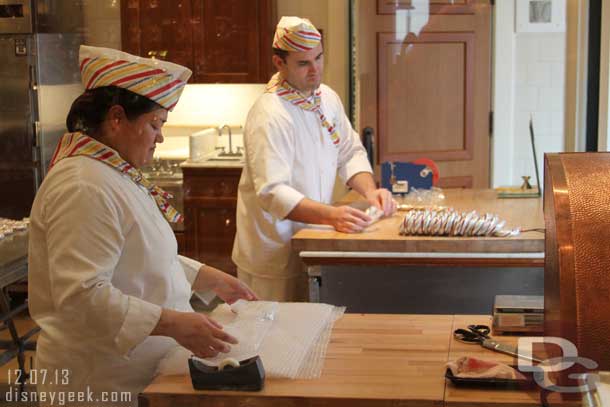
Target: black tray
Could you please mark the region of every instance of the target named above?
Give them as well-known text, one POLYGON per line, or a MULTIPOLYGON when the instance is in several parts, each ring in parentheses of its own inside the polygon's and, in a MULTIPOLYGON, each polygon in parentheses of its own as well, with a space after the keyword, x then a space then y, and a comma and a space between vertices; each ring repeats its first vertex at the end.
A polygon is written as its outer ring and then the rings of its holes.
MULTIPOLYGON (((512 379, 490 378, 466 378, 454 376, 451 370, 448 367, 445 374, 445 378, 451 381, 454 385, 459 386, 481 387, 502 388, 507 388, 511 389, 520 388, 518 389, 527 388, 532 388, 537 385, 531 374, 520 372, 527 377, 524 379, 512 379)), ((514 368, 516 366, 510 366, 514 368)))

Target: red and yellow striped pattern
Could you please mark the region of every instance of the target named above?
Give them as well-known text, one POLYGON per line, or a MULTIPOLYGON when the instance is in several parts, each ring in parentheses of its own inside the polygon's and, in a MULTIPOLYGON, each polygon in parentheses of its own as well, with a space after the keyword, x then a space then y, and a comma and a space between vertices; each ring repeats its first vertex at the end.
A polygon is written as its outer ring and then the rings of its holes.
POLYGON ((140 63, 98 57, 92 58, 88 57, 81 61, 80 68, 83 83, 87 90, 105 86, 118 86, 150 99, 167 109, 171 110, 177 104, 186 82, 175 78, 164 70, 140 63))
POLYGON ((53 166, 63 159, 75 156, 86 156, 104 163, 118 171, 128 176, 136 183, 146 188, 153 198, 164 216, 169 222, 174 223, 183 221, 182 215, 173 207, 168 202, 173 196, 146 179, 139 170, 120 157, 116 151, 94 139, 80 132, 68 133, 61 138, 50 163, 49 168, 49 172, 53 166))
POLYGON ((304 96, 278 73, 276 73, 267 84, 266 93, 276 93, 279 97, 304 110, 313 112, 317 114, 321 124, 328 132, 332 142, 336 146, 338 146, 340 139, 340 135, 335 126, 330 123, 326 118, 321 109, 321 92, 319 88, 313 93, 313 97, 307 98, 304 96))
POLYGON ((87 90, 107 86, 115 86, 123 88, 152 100, 168 110, 172 110, 177 103, 186 84, 192 73, 188 68, 169 62, 156 59, 144 58, 113 49, 81 45, 79 54, 81 78, 83 84, 87 90))
POLYGON ((321 41, 321 35, 309 20, 296 17, 282 17, 276 29, 273 42, 273 48, 276 48, 291 52, 301 52, 310 50, 318 46, 321 41))

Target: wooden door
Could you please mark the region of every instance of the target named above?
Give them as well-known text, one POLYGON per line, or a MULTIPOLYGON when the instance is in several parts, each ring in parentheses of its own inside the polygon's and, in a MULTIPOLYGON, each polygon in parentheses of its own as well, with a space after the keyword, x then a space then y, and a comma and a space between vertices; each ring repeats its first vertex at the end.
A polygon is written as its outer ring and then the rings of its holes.
POLYGON ((388 161, 410 161, 424 156, 438 163, 441 174, 440 187, 489 188, 489 146, 491 10, 488 0, 357 0, 357 64, 359 83, 359 122, 362 128, 371 127, 376 131, 377 163, 388 161))

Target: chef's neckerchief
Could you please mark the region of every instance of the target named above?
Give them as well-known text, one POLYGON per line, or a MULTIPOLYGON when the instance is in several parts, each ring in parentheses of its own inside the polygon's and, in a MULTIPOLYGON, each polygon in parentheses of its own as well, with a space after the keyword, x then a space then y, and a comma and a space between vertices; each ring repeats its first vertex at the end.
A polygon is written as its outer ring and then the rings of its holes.
POLYGON ((139 170, 127 162, 114 150, 102 143, 90 137, 83 133, 76 132, 74 133, 67 133, 63 135, 55 151, 49 166, 49 172, 53 166, 63 159, 76 156, 85 156, 99 161, 130 177, 132 181, 146 189, 151 195, 164 216, 169 222, 174 223, 183 221, 182 215, 173 207, 168 202, 173 196, 159 187, 147 180, 139 170))
POLYGON ((319 88, 314 91, 312 97, 308 98, 304 96, 295 88, 282 78, 278 71, 271 79, 268 83, 266 89, 266 93, 275 93, 283 99, 304 110, 314 112, 319 119, 322 126, 327 130, 332 142, 336 146, 338 146, 340 139, 340 135, 334 126, 328 122, 321 109, 321 92, 319 88))

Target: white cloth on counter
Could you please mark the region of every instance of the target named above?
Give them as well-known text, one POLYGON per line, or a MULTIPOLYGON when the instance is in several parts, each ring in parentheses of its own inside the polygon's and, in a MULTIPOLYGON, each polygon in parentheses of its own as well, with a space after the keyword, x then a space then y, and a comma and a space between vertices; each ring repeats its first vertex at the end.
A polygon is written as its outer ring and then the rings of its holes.
MULTIPOLYGON (((213 358, 201 359, 203 363, 216 367, 226 358, 241 360, 247 359, 257 355, 261 357, 267 377, 284 378, 314 378, 320 376, 325 355, 334 322, 343 315, 345 308, 325 304, 303 303, 284 303, 257 301, 255 302, 242 302, 236 314, 227 304, 220 305, 211 313, 210 317, 221 323, 226 331, 235 336, 240 343, 232 346, 230 353, 222 353, 213 358)), ((165 375, 188 374, 188 359, 193 353, 180 346, 176 346, 160 364, 158 374, 165 375)))
POLYGON ((87 157, 72 157, 60 161, 46 177, 36 197, 31 214, 29 250, 29 307, 32 317, 42 330, 37 341, 36 369, 69 369, 69 381, 64 385, 57 383, 37 383, 38 390, 49 392, 82 390, 88 385, 92 391, 132 391, 132 404, 137 404, 137 394, 153 379, 158 363, 176 343, 171 337, 149 336, 158 321, 163 307, 183 311, 192 311, 189 301, 192 285, 201 266, 199 262, 177 255, 177 244, 172 230, 147 190, 106 164, 87 157))
POLYGON ((257 101, 248 115, 244 130, 244 139, 246 158, 238 189, 237 218, 237 230, 232 258, 240 270, 256 276, 280 278, 290 278, 301 272, 298 256, 290 248, 290 237, 307 225, 285 219, 304 197, 326 204, 331 203, 334 185, 337 173, 344 183, 359 172, 373 173, 359 136, 352 128, 337 94, 326 85, 321 85, 321 107, 330 123, 336 127, 340 136, 340 144, 334 145, 326 129, 322 127, 316 113, 304 110, 283 99, 274 93, 265 93, 257 101))

